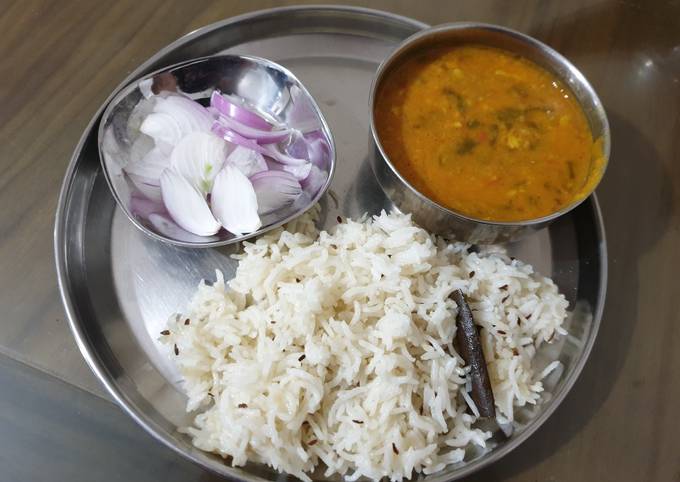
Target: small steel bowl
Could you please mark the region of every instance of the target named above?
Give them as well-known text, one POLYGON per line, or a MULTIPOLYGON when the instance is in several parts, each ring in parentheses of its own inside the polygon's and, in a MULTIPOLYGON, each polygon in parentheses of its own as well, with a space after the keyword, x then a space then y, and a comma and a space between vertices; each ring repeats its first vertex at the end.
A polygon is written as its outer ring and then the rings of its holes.
POLYGON ((415 222, 427 229, 443 236, 479 244, 512 241, 544 227, 557 218, 573 209, 592 193, 604 174, 610 153, 610 132, 606 113, 595 91, 580 71, 563 56, 545 44, 529 36, 507 28, 495 25, 463 22, 442 25, 422 30, 408 38, 389 56, 380 64, 372 84, 369 101, 370 132, 369 161, 379 183, 392 202, 402 211, 411 213, 415 222), (389 159, 380 141, 375 125, 375 110, 376 94, 385 75, 402 60, 416 52, 434 47, 458 44, 475 44, 498 48, 518 54, 544 68, 569 87, 582 108, 587 119, 594 139, 601 139, 604 163, 600 169, 590 171, 592 175, 600 176, 587 194, 559 211, 540 218, 513 222, 499 222, 477 219, 441 206, 414 188, 398 171, 389 159))
POLYGON ((134 225, 151 237, 164 242, 187 247, 212 247, 232 244, 262 234, 299 216, 316 203, 330 186, 335 166, 335 147, 330 130, 317 104, 305 87, 290 71, 271 61, 253 56, 219 55, 196 59, 171 66, 142 77, 122 89, 113 99, 104 112, 100 123, 98 143, 100 157, 107 182, 118 205, 134 225), (198 236, 183 230, 167 215, 144 216, 133 204, 133 199, 145 198, 123 169, 131 158, 133 143, 142 135, 134 126, 140 122, 140 112, 136 108, 145 97, 166 92, 181 93, 206 105, 214 89, 243 99, 247 105, 271 120, 285 124, 290 127, 323 132, 328 148, 318 166, 325 176, 314 183, 302 182, 303 193, 293 204, 261 218, 263 227, 254 232, 238 236, 223 230, 212 236, 198 236))

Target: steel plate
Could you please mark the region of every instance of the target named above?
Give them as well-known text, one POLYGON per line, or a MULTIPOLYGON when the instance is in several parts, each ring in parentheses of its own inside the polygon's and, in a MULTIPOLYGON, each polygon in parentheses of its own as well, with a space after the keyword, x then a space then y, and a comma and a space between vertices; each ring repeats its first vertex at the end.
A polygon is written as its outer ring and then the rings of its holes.
MULTIPOLYGON (((223 460, 194 448, 177 428, 190 422, 184 411, 185 398, 178 385, 179 376, 156 339, 168 315, 183 308, 202 277, 212 279, 216 268, 233 275, 235 264, 228 256, 238 248, 192 249, 167 245, 146 237, 117 209, 100 168, 95 137, 101 108, 86 130, 74 154, 62 188, 55 228, 55 247, 60 288, 73 333, 86 361, 121 407, 158 440, 197 463, 229 477, 244 480, 282 480, 287 477, 257 463, 236 469, 225 464, 223 460)), ((322 200, 322 225, 333 226, 337 215, 353 217, 391 207, 375 180, 366 160, 368 148, 368 96, 371 79, 380 61, 404 38, 426 26, 420 22, 378 11, 339 7, 291 7, 258 12, 216 23, 193 32, 166 47, 132 73, 127 81, 161 67, 196 57, 220 53, 249 54, 268 58, 292 70, 316 97, 335 137, 338 154, 336 173, 329 193, 322 200)), ((519 410, 511 438, 498 437, 492 450, 470 453, 467 461, 425 478, 432 481, 452 480, 467 475, 503 456, 522 442, 548 418, 572 386, 588 357, 601 319, 606 287, 606 246, 599 208, 594 196, 552 226, 508 247, 513 255, 533 264, 540 272, 553 278, 570 302, 573 313, 567 323, 569 334, 560 343, 540 352, 536 363, 545 365, 550 357, 559 357, 565 370, 553 372, 546 381, 547 394, 540 406, 519 410)))

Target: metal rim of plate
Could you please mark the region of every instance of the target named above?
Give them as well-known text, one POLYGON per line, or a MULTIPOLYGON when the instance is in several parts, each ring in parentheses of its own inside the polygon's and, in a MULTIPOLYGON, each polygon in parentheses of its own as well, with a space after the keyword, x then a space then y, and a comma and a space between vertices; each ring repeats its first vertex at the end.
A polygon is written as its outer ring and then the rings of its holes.
MULTIPOLYGON (((94 313, 118 308, 116 301, 104 298, 94 290, 100 280, 87 278, 86 270, 101 269, 107 274, 107 264, 112 264, 110 246, 94 247, 84 245, 89 233, 112 228, 112 218, 115 204, 109 192, 107 212, 96 216, 88 213, 96 182, 102 183, 99 161, 96 151, 96 127, 104 108, 119 89, 131 80, 160 67, 184 60, 192 45, 202 40, 214 53, 238 44, 245 37, 255 41, 259 25, 278 23, 281 30, 269 32, 271 36, 311 33, 322 34, 354 35, 390 39, 396 43, 428 25, 412 19, 376 10, 339 6, 306 6, 302 7, 284 7, 250 13, 212 24, 189 33, 162 49, 129 75, 103 104, 91 120, 74 152, 66 173, 57 208, 54 236, 54 245, 59 288, 70 326, 83 357, 114 399, 137 423, 158 440, 199 465, 232 479, 248 480, 285 479, 271 470, 262 475, 229 466, 221 460, 183 443, 181 447, 165 425, 150 415, 154 410, 145 399, 133 396, 136 389, 110 350, 106 337, 117 336, 98 325, 94 313), (218 44, 231 37, 231 44, 218 44), (100 255, 91 258, 89 250, 100 255)), ((542 405, 543 409, 503 445, 472 461, 425 477, 430 481, 454 480, 472 473, 496 461, 521 444, 552 414, 573 386, 587 359, 595 340, 603 312, 607 280, 607 255, 604 228, 597 199, 594 194, 570 215, 564 223, 549 228, 551 256, 555 257, 554 244, 559 243, 562 236, 571 236, 578 272, 564 274, 577 278, 572 297, 579 300, 583 297, 591 302, 591 312, 576 359, 559 381, 557 391, 542 405)), ((108 287, 109 280, 104 280, 102 287, 108 287)))

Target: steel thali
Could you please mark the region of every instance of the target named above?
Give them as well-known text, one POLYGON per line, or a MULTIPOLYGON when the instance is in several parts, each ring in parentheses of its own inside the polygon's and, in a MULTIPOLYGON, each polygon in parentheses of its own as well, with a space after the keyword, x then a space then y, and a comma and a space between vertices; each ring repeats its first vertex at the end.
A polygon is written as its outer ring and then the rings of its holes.
MULTIPOLYGON (((86 361, 120 406, 154 437, 195 462, 227 477, 243 480, 281 480, 286 477, 259 463, 233 469, 218 457, 197 450, 177 428, 188 423, 178 375, 157 338, 168 316, 184 307, 201 278, 213 279, 216 267, 228 276, 234 273, 235 263, 229 256, 238 248, 189 249, 165 244, 144 236, 116 206, 102 173, 97 150, 97 127, 103 105, 84 133, 72 159, 62 188, 55 228, 55 247, 60 288, 73 334, 86 361)), ((427 25, 414 20, 378 11, 340 7, 290 7, 257 12, 219 22, 195 31, 164 48, 136 70, 121 84, 164 66, 197 57, 221 53, 250 54, 270 59, 292 70, 316 98, 334 134, 338 155, 336 171, 330 190, 322 200, 322 228, 335 225, 337 215, 354 217, 392 207, 375 180, 368 162, 368 98, 371 81, 378 64, 399 42, 427 25)), ((470 453, 468 462, 448 467, 443 471, 424 478, 433 481, 455 480, 495 461, 519 445, 547 419, 572 387, 592 348, 602 314, 606 287, 607 259, 603 225, 596 197, 591 198, 547 228, 507 247, 513 255, 532 264, 539 272, 552 277, 570 302, 569 334, 562 342, 540 353, 536 363, 545 363, 553 355, 563 362, 563 370, 553 372, 545 382, 548 394, 539 406, 520 410, 511 437, 497 437, 494 447, 486 452, 470 453)))

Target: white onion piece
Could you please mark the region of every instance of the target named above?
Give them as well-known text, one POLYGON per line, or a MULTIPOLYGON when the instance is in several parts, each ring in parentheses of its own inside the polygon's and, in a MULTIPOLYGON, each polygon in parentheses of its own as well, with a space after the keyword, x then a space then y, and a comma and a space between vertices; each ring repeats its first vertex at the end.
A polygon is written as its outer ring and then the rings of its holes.
POLYGON ((183 137, 192 132, 199 131, 209 131, 213 121, 210 114, 203 106, 192 100, 179 95, 170 95, 164 97, 157 96, 153 112, 146 117, 140 127, 140 131, 153 138, 157 145, 165 154, 169 155, 172 149, 183 137))
POLYGON ((215 179, 211 196, 212 210, 215 216, 226 230, 236 235, 254 232, 261 227, 261 221, 258 214, 258 201, 253 186, 246 176, 237 168, 227 164, 218 174, 215 179))
POLYGON ((261 116, 238 104, 234 101, 227 98, 217 90, 213 90, 210 101, 211 107, 215 108, 218 112, 245 125, 256 129, 271 130, 271 125, 261 116))
POLYGON ((228 146, 226 142, 208 132, 192 132, 183 138, 174 148, 170 157, 170 164, 174 170, 188 180, 203 194, 210 192, 214 178, 222 167, 225 161, 228 146))
POLYGON ((267 164, 264 158, 260 153, 242 146, 238 146, 228 155, 226 163, 237 168, 248 178, 257 173, 268 170, 267 164))
POLYGON ((192 99, 179 95, 169 95, 166 97, 161 97, 157 99, 154 108, 154 112, 163 113, 168 114, 177 119, 182 129, 185 133, 196 131, 208 131, 213 121, 212 117, 205 107, 192 99))
POLYGON ((141 132, 153 138, 156 145, 164 154, 169 155, 175 144, 182 138, 184 134, 178 122, 170 115, 163 113, 151 113, 145 118, 140 127, 141 132))
POLYGON ((299 197, 302 192, 301 184, 290 174, 284 171, 267 171, 256 174, 250 179, 257 197, 258 207, 258 211, 262 216, 290 205, 299 197))
POLYGON ((155 180, 157 185, 163 170, 169 166, 169 162, 167 157, 157 146, 148 151, 140 160, 128 163, 124 169, 127 173, 133 175, 155 180))
POLYGON ((184 229, 199 236, 207 236, 215 234, 220 229, 220 225, 216 220, 202 194, 184 177, 170 169, 165 169, 161 177, 161 188, 162 198, 166 208, 175 222, 184 229))

